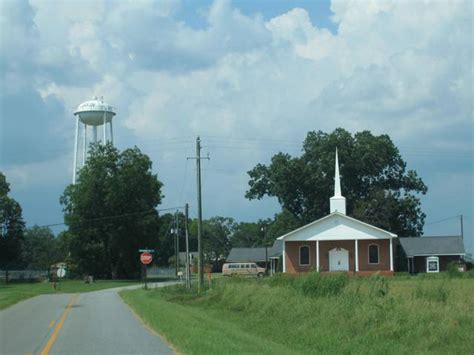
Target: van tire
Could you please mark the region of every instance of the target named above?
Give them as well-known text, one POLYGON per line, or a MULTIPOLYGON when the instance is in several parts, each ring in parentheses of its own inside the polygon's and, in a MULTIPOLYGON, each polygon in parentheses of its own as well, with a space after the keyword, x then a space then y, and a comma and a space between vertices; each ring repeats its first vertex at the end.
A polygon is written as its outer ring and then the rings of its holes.
POLYGON ((257 274, 257 277, 261 278, 265 275, 261 272, 257 274))

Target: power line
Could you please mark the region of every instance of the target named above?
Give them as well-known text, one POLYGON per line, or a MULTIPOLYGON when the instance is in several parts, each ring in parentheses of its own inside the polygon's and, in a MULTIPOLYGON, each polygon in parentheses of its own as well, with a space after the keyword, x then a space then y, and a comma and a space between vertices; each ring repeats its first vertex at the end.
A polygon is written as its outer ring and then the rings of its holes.
POLYGON ((428 223, 425 224, 425 226, 426 226, 439 223, 449 220, 456 218, 458 218, 461 216, 459 215, 454 215, 456 216, 447 217, 443 219, 428 223))
MULTIPOLYGON (((159 212, 184 208, 183 206, 177 206, 179 207, 174 207, 159 209, 154 209, 145 211, 116 215, 101 217, 89 219, 81 220, 80 223, 92 222, 118 218, 131 216, 138 215, 146 214, 154 212, 159 212)), ((58 223, 43 225, 37 226, 40 227, 51 227, 63 225, 66 225, 65 221, 64 222, 58 223)))

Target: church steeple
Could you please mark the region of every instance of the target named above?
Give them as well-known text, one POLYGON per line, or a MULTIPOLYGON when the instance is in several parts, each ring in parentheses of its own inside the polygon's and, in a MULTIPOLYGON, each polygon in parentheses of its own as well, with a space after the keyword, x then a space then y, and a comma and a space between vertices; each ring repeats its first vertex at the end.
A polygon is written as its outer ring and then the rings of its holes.
POLYGON ((341 194, 340 175, 339 171, 338 154, 337 148, 336 147, 335 163, 335 167, 334 190, 334 196, 330 198, 330 213, 337 212, 344 214, 346 214, 346 203, 345 198, 341 194))

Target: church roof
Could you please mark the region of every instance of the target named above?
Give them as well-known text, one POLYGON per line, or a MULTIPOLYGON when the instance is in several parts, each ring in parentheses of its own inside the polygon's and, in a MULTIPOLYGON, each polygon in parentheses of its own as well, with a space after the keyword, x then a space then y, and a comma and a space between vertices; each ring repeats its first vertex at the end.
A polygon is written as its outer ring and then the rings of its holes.
POLYGON ((404 250, 407 257, 419 256, 442 255, 461 255, 465 254, 463 239, 458 236, 448 236, 444 237, 411 237, 399 238, 401 245, 404 250))
POLYGON ((278 238, 278 240, 343 240, 366 239, 385 239, 397 237, 397 235, 377 227, 348 216, 339 212, 334 212, 326 216, 288 233, 278 238), (334 219, 333 223, 330 222, 334 219))

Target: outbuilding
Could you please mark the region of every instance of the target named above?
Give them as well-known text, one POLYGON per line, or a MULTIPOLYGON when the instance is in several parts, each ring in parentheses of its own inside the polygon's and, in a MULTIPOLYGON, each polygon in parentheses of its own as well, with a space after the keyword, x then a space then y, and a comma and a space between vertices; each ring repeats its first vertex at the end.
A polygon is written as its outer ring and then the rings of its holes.
POLYGON ((465 253, 463 241, 462 237, 458 236, 448 236, 444 237, 417 237, 399 238, 400 244, 407 259, 408 272, 412 274, 423 272, 432 273, 447 271, 449 263, 455 263, 461 271, 465 271, 465 264, 463 260, 465 253))
POLYGON ((237 263, 254 262, 262 266, 267 262, 271 274, 274 274, 278 268, 278 262, 282 254, 281 252, 282 248, 282 242, 277 240, 276 240, 272 247, 264 248, 266 247, 242 248, 232 248, 227 258, 226 257, 226 262, 231 263, 237 263))

